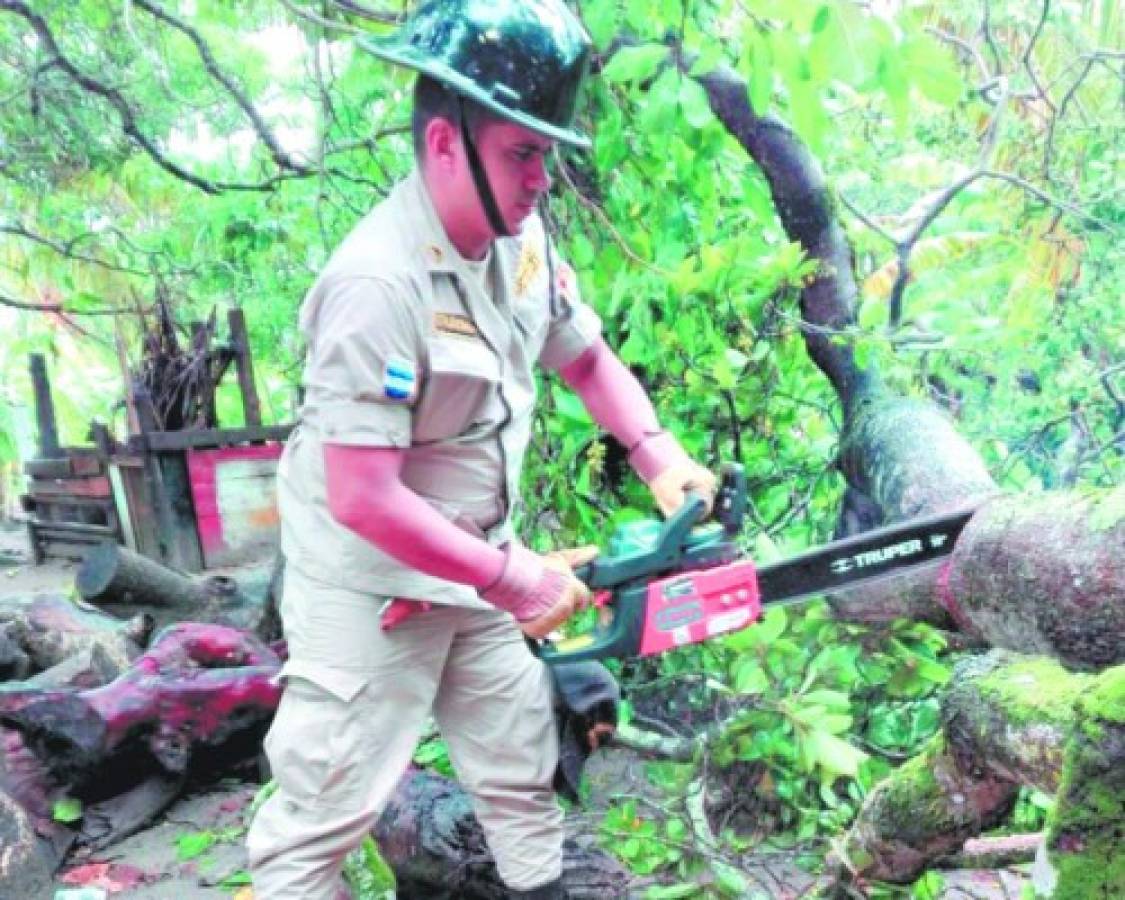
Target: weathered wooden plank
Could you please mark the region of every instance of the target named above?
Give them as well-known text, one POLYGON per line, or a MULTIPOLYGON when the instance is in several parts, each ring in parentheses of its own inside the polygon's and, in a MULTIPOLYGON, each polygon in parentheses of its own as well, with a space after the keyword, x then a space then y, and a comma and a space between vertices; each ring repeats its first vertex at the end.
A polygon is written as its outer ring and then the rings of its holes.
POLYGON ((228 311, 228 320, 232 343, 237 351, 236 362, 238 380, 244 408, 245 422, 248 427, 256 427, 261 425, 260 403, 256 390, 252 359, 243 310, 235 306, 228 311))
POLYGON ((42 354, 32 353, 29 357, 31 378, 33 386, 39 442, 39 457, 44 458, 60 458, 63 454, 59 441, 55 412, 45 358, 42 354))
POLYGON ((65 507, 89 508, 107 510, 111 507, 110 498, 59 494, 52 494, 40 496, 24 494, 25 501, 24 506, 26 512, 33 512, 45 510, 54 510, 65 507))
POLYGON ((166 493, 171 519, 171 530, 167 535, 168 542, 167 546, 168 556, 166 564, 190 573, 200 572, 203 568, 203 558, 196 528, 190 482, 184 453, 161 453, 153 455, 160 473, 161 482, 166 493))
POLYGON ((104 474, 104 466, 101 460, 96 456, 82 454, 78 455, 71 455, 70 462, 72 471, 74 475, 81 476, 94 476, 104 474))
POLYGON ((202 448, 228 447, 258 442, 279 441, 285 440, 293 429, 293 423, 279 426, 248 427, 237 429, 207 429, 165 432, 157 431, 145 435, 149 449, 156 451, 169 451, 202 448))
POLYGON ((112 540, 117 536, 114 528, 104 525, 69 522, 39 521, 34 520, 29 523, 39 535, 55 537, 60 536, 74 536, 79 538, 86 537, 95 542, 101 540, 108 539, 112 540))
POLYGON ((42 479, 33 480, 29 486, 29 494, 34 498, 64 497, 109 498, 111 494, 109 480, 104 474, 98 476, 61 479, 57 478, 48 480, 42 479))
POLYGON ((71 464, 71 460, 67 458, 58 458, 54 459, 34 459, 24 462, 24 472, 30 478, 62 478, 69 477, 74 474, 71 464))

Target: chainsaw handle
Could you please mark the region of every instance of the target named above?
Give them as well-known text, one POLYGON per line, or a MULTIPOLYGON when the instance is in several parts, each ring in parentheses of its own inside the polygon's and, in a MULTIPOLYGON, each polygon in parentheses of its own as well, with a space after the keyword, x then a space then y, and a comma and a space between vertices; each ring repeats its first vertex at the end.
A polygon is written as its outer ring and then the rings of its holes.
POLYGON ((666 520, 653 547, 647 550, 615 557, 600 556, 574 570, 575 576, 593 590, 611 590, 608 606, 611 616, 609 622, 586 632, 554 642, 544 641, 537 645, 536 654, 548 664, 638 655, 646 617, 647 586, 644 582, 648 577, 674 569, 681 558, 686 540, 692 529, 705 515, 708 504, 706 497, 690 491, 684 504, 666 520), (612 590, 630 582, 637 582, 618 590, 612 590))
POLYGON ((647 588, 639 584, 615 594, 609 608, 612 616, 608 623, 600 623, 587 632, 553 641, 543 641, 533 645, 534 653, 546 664, 568 663, 607 658, 625 658, 638 656, 644 629, 647 600, 647 588))

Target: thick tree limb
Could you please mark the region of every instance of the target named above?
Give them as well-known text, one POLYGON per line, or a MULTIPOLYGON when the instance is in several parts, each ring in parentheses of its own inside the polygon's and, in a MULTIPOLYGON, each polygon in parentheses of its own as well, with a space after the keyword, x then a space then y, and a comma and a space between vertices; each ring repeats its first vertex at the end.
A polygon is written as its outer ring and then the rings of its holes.
POLYGON ((111 756, 140 746, 170 772, 183 772, 195 747, 219 744, 240 730, 266 723, 272 717, 281 689, 276 677, 281 662, 275 652, 250 634, 222 626, 185 623, 165 629, 128 671, 109 684, 86 692, 13 690, 0 695, 0 723, 20 730, 45 767, 59 780, 78 788, 97 778, 111 756))
MULTIPOLYGON (((854 324, 858 289, 854 275, 853 256, 845 234, 836 217, 835 207, 819 165, 790 128, 775 118, 757 116, 750 106, 746 82, 730 69, 722 68, 694 76, 706 92, 712 112, 759 166, 769 184, 775 208, 789 237, 803 245, 809 257, 819 262, 816 278, 801 291, 802 331, 810 357, 825 374, 848 410, 861 385, 874 375, 857 367, 851 342, 841 336, 854 324)), ((686 73, 690 68, 690 62, 681 56, 677 62, 686 73)))
POLYGON ((1125 667, 1111 668, 1098 677, 1068 672, 1054 661, 994 651, 984 657, 968 660, 958 667, 942 709, 943 728, 924 753, 900 767, 870 794, 841 846, 836 862, 852 876, 908 883, 929 866, 1005 815, 1020 784, 1051 792, 1062 786, 1048 824, 1046 878, 1058 882, 1054 896, 1067 898, 1117 896, 1125 886, 1125 868, 1119 859, 1119 828, 1125 817, 1125 768, 1125 667), (1096 890, 1085 890, 1093 872, 1096 890))
POLYGON ((49 669, 94 648, 99 649, 115 668, 114 674, 124 670, 141 651, 151 635, 152 620, 143 616, 137 616, 126 621, 106 615, 95 608, 62 595, 43 594, 32 597, 10 597, 0 601, 0 623, 6 626, 6 634, 28 658, 30 670, 38 672, 49 669))
MULTIPOLYGON (((411 770, 400 782, 373 832, 383 857, 394 868, 400 895, 439 900, 502 900, 510 895, 500 881, 479 824, 472 811, 470 798, 456 782, 428 772, 411 770)), ((569 896, 591 900, 628 896, 633 877, 622 865, 583 836, 571 834, 563 845, 563 879, 569 896)))

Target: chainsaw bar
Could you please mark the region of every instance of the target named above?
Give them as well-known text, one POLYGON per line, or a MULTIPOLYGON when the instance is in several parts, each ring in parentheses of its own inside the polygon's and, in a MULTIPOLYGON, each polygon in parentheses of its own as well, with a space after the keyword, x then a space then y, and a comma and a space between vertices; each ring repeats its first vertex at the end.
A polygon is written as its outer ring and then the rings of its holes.
POLYGON ((960 534, 975 511, 975 508, 894 524, 829 543, 782 561, 757 567, 756 574, 762 603, 793 601, 816 594, 833 592, 854 584, 865 583, 894 575, 941 560, 950 554, 960 534))

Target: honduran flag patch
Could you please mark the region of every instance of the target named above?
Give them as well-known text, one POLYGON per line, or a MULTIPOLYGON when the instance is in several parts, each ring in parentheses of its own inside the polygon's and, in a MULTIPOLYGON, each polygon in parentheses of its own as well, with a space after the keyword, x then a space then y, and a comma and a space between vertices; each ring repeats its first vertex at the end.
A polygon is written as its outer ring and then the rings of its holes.
POLYGON ((404 358, 396 356, 389 356, 386 361, 383 379, 383 390, 386 398, 398 401, 408 400, 413 394, 416 380, 416 372, 412 362, 404 358))

